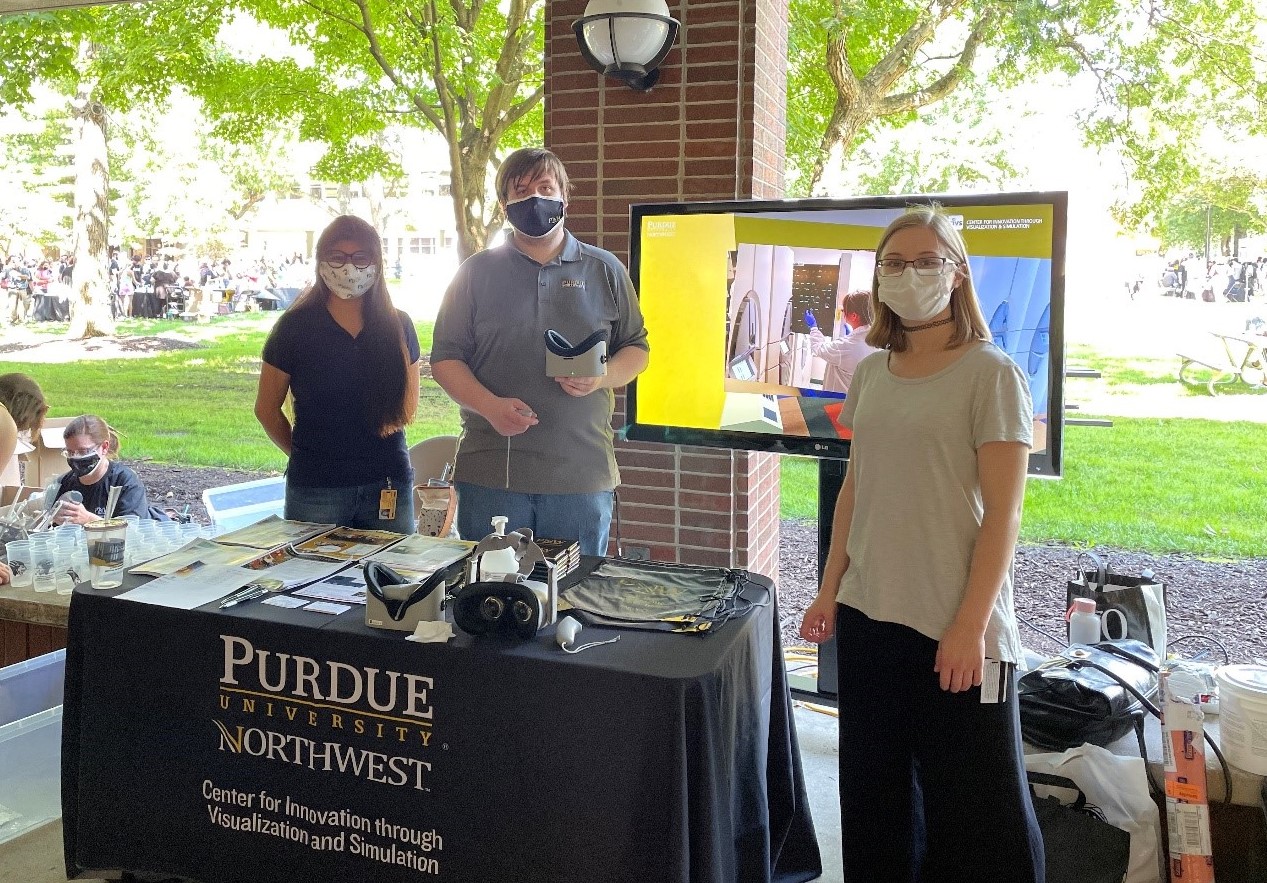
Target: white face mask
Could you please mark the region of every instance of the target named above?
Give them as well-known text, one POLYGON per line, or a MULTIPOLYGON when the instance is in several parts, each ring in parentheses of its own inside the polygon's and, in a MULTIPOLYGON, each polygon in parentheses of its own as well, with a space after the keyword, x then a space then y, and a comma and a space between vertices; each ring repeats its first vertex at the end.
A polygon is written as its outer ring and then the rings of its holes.
POLYGON ((948 306, 955 281, 956 275, 953 271, 934 277, 918 276, 913 267, 907 266, 900 276, 879 276, 878 298, 902 319, 912 322, 923 322, 935 316, 948 306))
POLYGON ((378 265, 372 265, 364 269, 358 269, 350 261, 340 268, 333 267, 323 260, 318 266, 318 271, 322 280, 335 295, 343 299, 352 299, 362 297, 374 283, 378 275, 378 265))

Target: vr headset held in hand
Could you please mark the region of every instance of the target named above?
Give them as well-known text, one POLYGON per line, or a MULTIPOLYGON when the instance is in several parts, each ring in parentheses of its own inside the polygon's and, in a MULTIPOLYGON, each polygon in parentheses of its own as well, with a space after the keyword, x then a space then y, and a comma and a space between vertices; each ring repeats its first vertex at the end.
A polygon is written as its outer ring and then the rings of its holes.
POLYGON ((592 377, 605 376, 607 371, 609 331, 602 329, 591 334, 578 344, 573 345, 560 333, 552 329, 545 332, 546 356, 546 373, 549 378, 572 377, 592 377))

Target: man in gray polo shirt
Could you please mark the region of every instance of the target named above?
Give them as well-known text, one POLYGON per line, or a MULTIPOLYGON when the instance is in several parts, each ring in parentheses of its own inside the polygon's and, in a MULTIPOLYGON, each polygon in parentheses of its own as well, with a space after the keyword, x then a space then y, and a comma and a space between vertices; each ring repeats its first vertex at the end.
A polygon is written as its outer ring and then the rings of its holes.
POLYGON ((545 149, 525 148, 512 153, 498 169, 496 192, 514 232, 506 244, 471 256, 459 269, 444 298, 435 324, 430 363, 435 380, 461 407, 463 433, 457 461, 458 529, 463 538, 476 541, 489 533, 493 516, 506 515, 509 529, 532 528, 534 535, 580 541, 583 554, 605 555, 615 488, 619 482, 611 426, 615 389, 623 387, 646 368, 649 350, 641 312, 626 269, 612 253, 578 241, 563 225, 568 193, 567 172, 556 156, 545 149), (552 378, 547 375, 545 332, 554 331, 576 344, 600 330, 609 333, 605 376, 552 378))

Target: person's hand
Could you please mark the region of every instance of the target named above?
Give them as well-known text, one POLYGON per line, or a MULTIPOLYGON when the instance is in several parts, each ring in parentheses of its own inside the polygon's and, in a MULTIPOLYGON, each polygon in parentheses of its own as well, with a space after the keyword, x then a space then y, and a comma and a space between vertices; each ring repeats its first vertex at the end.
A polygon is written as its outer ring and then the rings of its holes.
POLYGON ((807 309, 804 313, 805 323, 811 329, 817 329, 817 324, 813 312, 807 309))
POLYGON ((0 585, 6 585, 11 583, 12 577, 12 571, 6 563, 0 562, 0 585))
POLYGON ((82 525, 97 520, 99 516, 83 507, 82 504, 64 500, 55 520, 55 524, 78 524, 82 525))
POLYGON ((834 634, 836 610, 835 592, 826 592, 820 591, 804 613, 799 633, 802 638, 814 644, 820 644, 831 638, 834 634))
POLYGON ((539 422, 533 410, 524 402, 516 398, 498 398, 494 407, 484 415, 499 434, 508 437, 515 436, 523 433, 539 422))
POLYGON ((984 662, 984 630, 955 620, 944 632, 938 646, 934 671, 939 674, 940 688, 952 692, 961 692, 980 685, 984 662))
POLYGON ((597 390, 600 386, 603 377, 596 376, 594 377, 561 377, 555 378, 565 393, 574 397, 583 397, 597 390))

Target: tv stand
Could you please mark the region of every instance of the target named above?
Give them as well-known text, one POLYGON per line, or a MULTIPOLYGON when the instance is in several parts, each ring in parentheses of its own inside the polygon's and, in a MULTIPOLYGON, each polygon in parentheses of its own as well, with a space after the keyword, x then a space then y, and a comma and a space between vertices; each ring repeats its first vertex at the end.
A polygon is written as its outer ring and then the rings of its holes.
MULTIPOLYGON (((821 584, 830 545, 836 501, 844 482, 847 459, 819 459, 818 522, 818 584, 821 584)), ((790 692, 796 698, 833 707, 837 706, 837 644, 834 636, 818 646, 818 672, 816 680, 801 675, 788 675, 790 692)))

